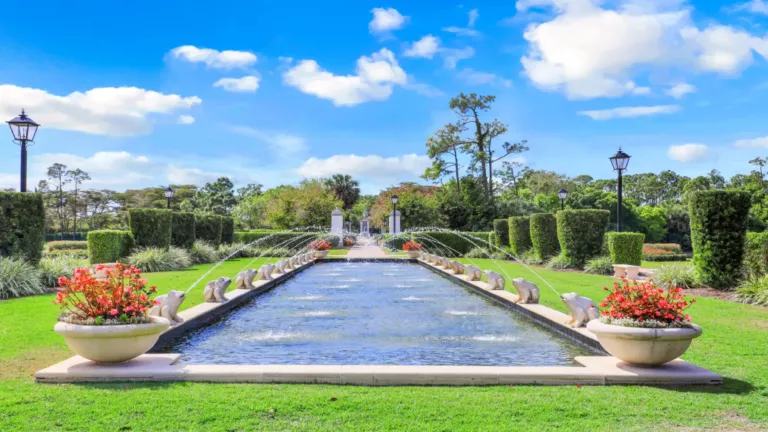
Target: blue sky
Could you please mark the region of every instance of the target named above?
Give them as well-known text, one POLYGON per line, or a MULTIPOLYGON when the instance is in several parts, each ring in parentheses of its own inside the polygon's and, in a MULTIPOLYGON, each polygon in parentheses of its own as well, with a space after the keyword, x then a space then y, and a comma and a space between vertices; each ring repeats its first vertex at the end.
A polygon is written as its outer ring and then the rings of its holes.
MULTIPOLYGON (((121 189, 176 183, 203 183, 225 174, 239 184, 256 182, 271 186, 344 171, 360 179, 365 193, 402 181, 416 180, 427 164, 423 144, 432 132, 453 119, 447 106, 449 98, 463 91, 497 95, 493 116, 510 126, 507 141, 527 139, 531 150, 524 156, 528 166, 576 175, 613 176, 607 159, 620 144, 632 156, 631 173, 671 169, 686 175, 699 175, 715 167, 727 175, 749 171, 748 159, 768 155, 768 27, 768 1, 758 0, 723 2, 556 0, 520 0, 516 2, 482 1, 299 2, 257 1, 228 3, 224 9, 200 2, 132 2, 132 7, 92 2, 74 7, 42 0, 24 20, 11 13, 0 17, 0 117, 11 119, 22 107, 43 126, 30 153, 30 187, 43 177, 44 168, 57 161, 89 172, 94 179, 85 186, 121 189)), ((17 187, 19 155, 8 130, 0 161, 0 187, 17 187)))

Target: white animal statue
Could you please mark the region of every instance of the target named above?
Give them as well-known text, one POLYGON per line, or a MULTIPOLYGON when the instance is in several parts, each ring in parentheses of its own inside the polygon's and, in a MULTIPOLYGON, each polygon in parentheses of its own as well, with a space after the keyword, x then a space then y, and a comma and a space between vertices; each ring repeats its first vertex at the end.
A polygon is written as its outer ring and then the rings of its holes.
POLYGON ((505 284, 505 279, 498 273, 491 270, 486 270, 485 273, 489 286, 490 290, 504 290, 505 284))
POLYGON ((217 280, 212 281, 207 284, 204 290, 204 298, 205 302, 223 303, 228 301, 224 294, 231 282, 231 278, 222 277, 217 280))
POLYGON ((583 297, 574 292, 572 293, 566 293, 561 295, 561 298, 568 309, 572 318, 564 323, 573 328, 581 327, 586 325, 586 323, 594 319, 598 319, 600 314, 598 309, 593 301, 587 297, 583 297))
POLYGON ((156 303, 149 311, 149 316, 158 316, 166 319, 174 326, 181 323, 185 320, 177 315, 179 307, 185 299, 185 293, 182 291, 171 290, 167 294, 156 297, 156 303))
POLYGON ((282 274, 286 273, 286 269, 288 262, 285 260, 281 260, 276 263, 274 272, 278 274, 282 274))
POLYGON ((465 272, 465 265, 462 264, 458 262, 454 262, 454 273, 458 275, 466 273, 465 272))
POLYGON ((257 273, 257 271, 253 269, 248 269, 250 270, 243 271, 239 273, 236 279, 236 289, 253 289, 254 287, 252 283, 257 273))
POLYGON ((285 258, 287 259, 283 260, 285 262, 285 266, 284 269, 286 270, 290 270, 294 268, 293 265, 293 260, 290 258, 285 258))
POLYGON ((447 258, 443 257, 441 261, 441 266, 445 268, 446 269, 451 269, 451 260, 447 258))
POLYGON ((472 265, 466 265, 465 268, 465 274, 467 275, 467 279, 470 281, 477 281, 481 280, 482 274, 481 270, 477 267, 472 265))
POLYGON ((272 280, 272 276, 271 276, 274 269, 274 265, 272 264, 264 264, 259 268, 258 273, 258 280, 268 280, 266 281, 272 280))
POLYGON ((538 303, 540 295, 538 287, 533 283, 522 278, 516 278, 512 280, 513 285, 518 293, 518 299, 515 303, 530 304, 534 304, 538 303))
POLYGON ((289 259, 290 265, 294 268, 301 266, 300 260, 299 260, 298 256, 294 256, 289 259))

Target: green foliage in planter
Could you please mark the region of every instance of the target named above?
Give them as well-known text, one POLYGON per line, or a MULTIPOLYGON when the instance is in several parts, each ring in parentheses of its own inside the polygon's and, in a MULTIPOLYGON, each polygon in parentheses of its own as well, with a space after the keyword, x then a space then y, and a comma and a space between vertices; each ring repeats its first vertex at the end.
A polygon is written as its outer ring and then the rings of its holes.
POLYGON ((561 250, 566 260, 574 266, 581 267, 591 258, 601 255, 605 228, 609 223, 610 212, 606 210, 599 210, 587 209, 585 210, 563 210, 558 212, 556 216, 557 222, 557 232, 561 250))
POLYGON ((612 262, 616 264, 641 265, 642 257, 643 244, 645 239, 645 234, 641 233, 619 232, 611 232, 606 234, 609 251, 612 262))
POLYGON ((66 240, 64 241, 53 241, 46 244, 46 248, 48 251, 63 250, 87 250, 87 241, 70 241, 66 240))
POLYGON ((195 222, 196 239, 205 241, 216 247, 221 243, 222 229, 221 218, 217 215, 196 215, 195 222))
MULTIPOLYGON (((425 231, 423 232, 417 232, 413 233, 413 240, 423 244, 425 250, 431 253, 439 254, 448 257, 458 257, 462 256, 478 246, 483 246, 488 247, 488 245, 479 241, 472 241, 455 233, 442 231, 425 231)), ((469 233, 462 233, 465 235, 469 233)))
POLYGON ((12 298, 17 297, 39 294, 43 293, 44 289, 41 279, 41 273, 31 264, 23 259, 0 257, 0 299, 12 298))
POLYGON ((131 231, 107 230, 97 230, 88 232, 88 248, 91 264, 106 263, 112 263, 116 262, 121 258, 129 254, 133 246, 133 239, 131 231))
POLYGON ((221 216, 222 229, 221 236, 221 243, 226 244, 232 244, 234 241, 234 218, 226 216, 221 216))
POLYGON ((756 232, 749 232, 746 237, 745 252, 743 262, 743 269, 746 275, 751 278, 756 278, 768 274, 768 232, 754 233, 756 232))
POLYGON ((516 257, 520 257, 524 253, 532 247, 532 243, 530 233, 530 216, 513 216, 508 219, 508 237, 509 245, 513 253, 516 257))
POLYGON ((136 246, 141 247, 153 247, 166 248, 170 247, 172 238, 173 211, 165 209, 150 209, 140 208, 138 209, 129 209, 128 214, 128 221, 136 246))
POLYGON ((36 264, 42 256, 45 236, 45 212, 42 195, 37 193, 0 192, 0 256, 14 257, 23 259, 29 263, 36 264))
POLYGON ((748 213, 751 205, 750 195, 745 192, 735 191, 713 190, 692 193, 689 198, 689 206, 692 242, 694 251, 693 262, 702 283, 710 287, 724 289, 736 287, 741 279, 746 237, 748 213))
POLYGON ((496 246, 503 247, 509 246, 509 225, 507 219, 495 219, 493 222, 493 232, 495 235, 494 237, 496 246))
POLYGON ((188 212, 172 212, 172 237, 171 244, 179 248, 190 249, 192 248, 196 239, 196 222, 194 213, 188 212))
POLYGON ((560 250, 557 234, 557 221, 554 215, 549 213, 535 213, 530 216, 530 234, 532 247, 536 257, 539 261, 544 261, 557 254, 560 250))

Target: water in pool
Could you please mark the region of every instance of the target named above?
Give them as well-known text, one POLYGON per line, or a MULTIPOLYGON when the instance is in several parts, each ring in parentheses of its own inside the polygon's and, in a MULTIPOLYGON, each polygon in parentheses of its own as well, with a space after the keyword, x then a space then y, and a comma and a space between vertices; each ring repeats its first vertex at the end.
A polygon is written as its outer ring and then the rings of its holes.
POLYGON ((530 322, 526 319, 416 264, 400 263, 322 263, 313 266, 270 292, 262 295, 213 324, 177 340, 167 351, 181 353, 183 360, 191 363, 230 364, 356 364, 537 366, 574 364, 574 355, 590 355, 588 351, 530 322))

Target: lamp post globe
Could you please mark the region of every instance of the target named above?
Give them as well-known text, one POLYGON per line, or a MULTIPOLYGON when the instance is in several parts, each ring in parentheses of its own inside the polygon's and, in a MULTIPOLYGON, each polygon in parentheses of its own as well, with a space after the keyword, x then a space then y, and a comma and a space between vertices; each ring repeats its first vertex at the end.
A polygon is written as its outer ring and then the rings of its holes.
POLYGON ((27 116, 22 108, 21 114, 7 122, 11 130, 13 136, 13 140, 18 143, 21 149, 20 192, 26 192, 27 168, 27 148, 29 144, 34 142, 35 135, 40 125, 27 116))
POLYGON ((173 198, 175 191, 169 186, 165 189, 164 193, 167 200, 167 208, 170 209, 171 207, 171 199, 173 198))
POLYGON ((563 188, 561 188, 558 192, 558 196, 561 201, 561 210, 564 210, 564 201, 566 200, 568 192, 563 188))
POLYGON ((617 206, 617 231, 621 233, 622 225, 622 173, 627 169, 631 156, 622 151, 620 146, 616 154, 609 158, 613 168, 617 173, 618 177, 617 188, 618 205, 617 206))

